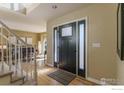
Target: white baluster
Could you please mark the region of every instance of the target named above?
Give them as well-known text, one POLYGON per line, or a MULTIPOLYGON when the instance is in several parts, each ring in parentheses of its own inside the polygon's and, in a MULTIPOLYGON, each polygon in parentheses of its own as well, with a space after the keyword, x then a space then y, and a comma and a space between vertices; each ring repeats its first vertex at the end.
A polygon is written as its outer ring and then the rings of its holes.
POLYGON ((23 76, 23 71, 22 64, 23 60, 22 51, 22 44, 20 47, 20 57, 21 69, 21 76, 23 76))
POLYGON ((19 75, 21 75, 21 62, 20 59, 21 61, 20 56, 20 51, 21 47, 20 49, 20 44, 18 44, 18 63, 19 75))
POLYGON ((37 69, 36 56, 36 45, 34 48, 34 74, 35 84, 37 84, 37 69))
POLYGON ((6 62, 8 66, 8 41, 6 39, 6 62))
POLYGON ((17 47, 16 43, 17 45, 17 41, 16 39, 15 46, 15 54, 14 52, 15 56, 15 66, 14 64, 15 68, 15 75, 17 75, 17 47))
POLYGON ((2 37, 3 33, 3 27, 1 27, 1 52, 2 56, 1 54, 2 59, 1 57, 2 65, 2 66, 1 70, 4 71, 4 56, 3 43, 3 35, 2 37))
MULTIPOLYGON (((9 70, 13 69, 12 68, 12 46, 10 42, 9 43, 9 55, 8 53, 9 59, 9 70)), ((10 37, 9 38, 10 40, 10 37)))

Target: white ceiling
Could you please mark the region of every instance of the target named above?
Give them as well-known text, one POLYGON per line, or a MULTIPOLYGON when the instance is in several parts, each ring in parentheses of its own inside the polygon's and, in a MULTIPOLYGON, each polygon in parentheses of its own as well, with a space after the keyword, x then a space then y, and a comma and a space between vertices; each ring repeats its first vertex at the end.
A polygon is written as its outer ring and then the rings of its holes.
POLYGON ((43 3, 45 4, 35 4, 33 8, 30 7, 28 12, 27 15, 25 15, 11 11, 7 9, 1 7, 0 10, 0 19, 6 23, 10 28, 14 29, 18 29, 26 31, 37 32, 42 32, 46 31, 46 23, 47 21, 63 15, 67 13, 75 10, 79 8, 80 7, 85 7, 89 5, 87 4, 82 4, 78 3, 76 5, 76 3, 71 4, 63 3, 55 4, 45 3, 47 4, 43 3), (58 8, 54 9, 52 7, 53 5, 57 5, 58 8))

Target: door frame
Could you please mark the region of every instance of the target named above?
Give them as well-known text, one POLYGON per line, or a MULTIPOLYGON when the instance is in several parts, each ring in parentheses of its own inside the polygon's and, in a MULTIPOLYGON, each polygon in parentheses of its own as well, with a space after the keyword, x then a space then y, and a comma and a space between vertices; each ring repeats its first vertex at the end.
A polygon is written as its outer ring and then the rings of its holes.
MULTIPOLYGON (((71 23, 76 22, 76 27, 77 25, 76 32, 76 36, 78 36, 78 22, 84 20, 85 20, 85 77, 87 80, 88 76, 88 68, 87 64, 88 58, 88 17, 87 16, 85 17, 73 20, 66 22, 65 22, 58 24, 52 26, 52 38, 53 36, 52 41, 52 54, 53 52, 52 56, 53 54, 52 63, 53 68, 54 66, 54 28, 59 26, 64 25, 71 23)), ((76 52, 77 50, 76 55, 76 76, 80 76, 78 74, 78 44, 77 46, 78 42, 78 38, 76 38, 76 52)))

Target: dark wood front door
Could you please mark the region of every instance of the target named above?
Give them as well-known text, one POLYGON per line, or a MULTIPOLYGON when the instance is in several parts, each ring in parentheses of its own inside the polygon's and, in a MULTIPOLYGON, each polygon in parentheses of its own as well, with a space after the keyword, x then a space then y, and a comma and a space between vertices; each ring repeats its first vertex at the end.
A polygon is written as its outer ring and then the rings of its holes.
POLYGON ((60 26, 59 29, 59 46, 60 44, 59 49, 59 68, 60 68, 62 69, 73 73, 76 74, 76 23, 74 23, 76 22, 60 26))

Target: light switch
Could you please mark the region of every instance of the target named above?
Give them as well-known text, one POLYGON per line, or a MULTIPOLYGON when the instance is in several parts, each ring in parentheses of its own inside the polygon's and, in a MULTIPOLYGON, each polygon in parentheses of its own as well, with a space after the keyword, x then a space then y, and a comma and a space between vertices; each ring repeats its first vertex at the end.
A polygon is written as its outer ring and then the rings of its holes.
POLYGON ((98 48, 101 47, 100 43, 92 43, 92 47, 98 48))

